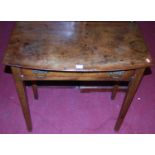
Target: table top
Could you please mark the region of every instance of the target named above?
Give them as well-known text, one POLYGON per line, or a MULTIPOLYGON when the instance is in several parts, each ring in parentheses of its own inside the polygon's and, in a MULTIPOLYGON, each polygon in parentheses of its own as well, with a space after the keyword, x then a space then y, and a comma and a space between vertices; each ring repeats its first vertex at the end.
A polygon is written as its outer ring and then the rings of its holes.
POLYGON ((70 21, 72 22, 17 22, 15 27, 12 33, 3 61, 5 65, 15 66, 33 69, 49 70, 58 71, 103 71, 126 70, 133 69, 150 66, 152 61, 145 43, 136 23, 132 22, 76 22, 70 21))

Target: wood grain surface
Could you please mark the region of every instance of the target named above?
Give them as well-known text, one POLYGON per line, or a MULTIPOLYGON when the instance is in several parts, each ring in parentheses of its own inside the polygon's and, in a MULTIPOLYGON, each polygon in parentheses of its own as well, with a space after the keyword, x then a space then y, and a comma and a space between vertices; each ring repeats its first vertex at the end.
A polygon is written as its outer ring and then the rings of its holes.
POLYGON ((132 22, 75 22, 17 22, 13 32, 7 49, 3 61, 4 64, 14 66, 32 69, 38 69, 56 71, 75 71, 77 72, 102 71, 127 70, 150 66, 152 60, 145 45, 143 38, 136 24, 132 22))

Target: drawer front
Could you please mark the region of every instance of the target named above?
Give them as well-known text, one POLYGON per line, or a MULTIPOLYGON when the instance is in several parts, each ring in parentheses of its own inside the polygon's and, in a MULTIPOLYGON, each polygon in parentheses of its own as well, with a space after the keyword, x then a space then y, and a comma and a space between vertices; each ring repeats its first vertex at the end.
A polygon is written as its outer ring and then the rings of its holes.
POLYGON ((23 80, 71 80, 88 81, 96 81, 113 80, 117 80, 115 81, 123 80, 127 81, 133 76, 134 72, 134 70, 126 71, 122 71, 104 72, 59 72, 55 71, 37 70, 25 69, 21 69, 21 76, 23 80))

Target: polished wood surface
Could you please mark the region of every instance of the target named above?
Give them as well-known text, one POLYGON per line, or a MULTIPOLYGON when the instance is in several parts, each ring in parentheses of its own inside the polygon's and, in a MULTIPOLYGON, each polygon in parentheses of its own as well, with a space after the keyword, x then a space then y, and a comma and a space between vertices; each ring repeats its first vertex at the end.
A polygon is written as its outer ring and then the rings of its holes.
POLYGON ((150 66, 151 62, 151 58, 147 51, 148 51, 144 43, 144 41, 137 27, 136 23, 130 22, 17 22, 16 26, 12 34, 3 62, 8 65, 33 69, 38 69, 58 71, 102 71, 125 70, 132 69, 150 66))

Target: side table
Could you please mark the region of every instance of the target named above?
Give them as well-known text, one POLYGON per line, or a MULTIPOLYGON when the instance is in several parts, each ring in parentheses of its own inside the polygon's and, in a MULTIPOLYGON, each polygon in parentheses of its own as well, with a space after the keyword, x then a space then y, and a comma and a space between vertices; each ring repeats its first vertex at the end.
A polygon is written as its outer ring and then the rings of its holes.
POLYGON ((16 87, 22 109, 28 130, 32 131, 32 124, 25 88, 24 81, 32 81, 32 86, 35 98, 38 99, 37 85, 36 87, 35 81, 45 80, 68 81, 115 81, 116 83, 113 89, 112 98, 114 98, 119 86, 116 84, 120 81, 127 81, 129 82, 124 100, 117 120, 114 128, 117 132, 119 130, 131 103, 146 68, 151 66, 152 60, 146 47, 142 36, 136 23, 128 22, 17 22, 15 27, 12 33, 11 38, 2 63, 11 67, 12 72, 16 87))

